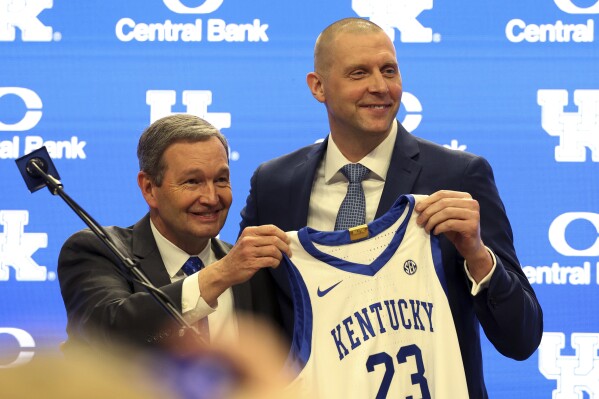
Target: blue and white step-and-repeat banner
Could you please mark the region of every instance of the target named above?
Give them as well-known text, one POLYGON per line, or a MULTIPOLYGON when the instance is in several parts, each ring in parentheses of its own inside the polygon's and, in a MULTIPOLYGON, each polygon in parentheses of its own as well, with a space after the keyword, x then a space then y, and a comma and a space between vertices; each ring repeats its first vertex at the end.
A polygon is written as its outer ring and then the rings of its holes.
POLYGON ((247 196, 251 174, 260 163, 321 139, 329 132, 324 107, 312 98, 304 80, 312 68, 313 43, 321 29, 342 17, 359 16, 379 23, 394 40, 405 87, 399 119, 415 134, 452 148, 485 156, 493 165, 498 186, 514 228, 515 244, 525 272, 538 295, 545 313, 545 332, 541 348, 526 361, 518 362, 499 356, 488 342, 484 342, 485 372, 491 397, 599 398, 599 32, 599 2, 595 0, 523 0, 518 2, 414 0, 305 0, 301 1, 183 0, 108 1, 0 0, 0 367, 10 367, 29 362, 43 349, 56 348, 64 340, 66 319, 56 276, 58 252, 68 236, 85 226, 62 201, 45 190, 30 195, 13 160, 43 145, 48 148, 68 193, 103 225, 132 225, 148 210, 136 184, 136 144, 141 131, 151 122, 170 113, 193 113, 210 121, 230 139, 234 203, 221 238, 233 242, 238 234, 239 213, 247 196))

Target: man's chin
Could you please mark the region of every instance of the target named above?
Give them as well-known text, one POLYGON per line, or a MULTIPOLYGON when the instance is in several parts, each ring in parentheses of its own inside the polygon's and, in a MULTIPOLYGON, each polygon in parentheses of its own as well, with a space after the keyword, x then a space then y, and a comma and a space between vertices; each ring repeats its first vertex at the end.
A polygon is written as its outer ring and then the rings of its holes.
POLYGON ((209 238, 213 238, 218 236, 222 227, 224 223, 221 224, 219 220, 218 222, 202 224, 201 226, 194 226, 192 233, 192 235, 198 238, 202 238, 204 239, 209 238))
POLYGON ((375 137, 386 137, 390 131, 390 126, 385 126, 381 125, 383 126, 371 126, 364 129, 364 132, 369 135, 375 137))
POLYGON ((390 120, 385 118, 384 120, 378 119, 369 121, 365 121, 362 127, 363 131, 370 133, 374 135, 380 135, 385 134, 389 132, 393 123, 394 118, 390 119, 390 120))

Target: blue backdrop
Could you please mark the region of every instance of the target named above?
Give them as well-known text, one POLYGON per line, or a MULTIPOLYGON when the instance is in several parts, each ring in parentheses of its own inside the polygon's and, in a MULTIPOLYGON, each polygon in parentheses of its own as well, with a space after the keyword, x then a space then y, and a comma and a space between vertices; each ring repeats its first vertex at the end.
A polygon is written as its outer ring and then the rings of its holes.
POLYGON ((57 256, 64 240, 84 225, 61 200, 44 190, 32 197, 21 178, 13 160, 44 144, 50 151, 68 193, 103 225, 131 225, 148 210, 135 182, 138 169, 135 153, 139 133, 152 121, 173 112, 189 112, 205 118, 220 128, 230 141, 234 204, 220 238, 234 242, 251 175, 259 163, 323 138, 329 131, 324 107, 312 98, 304 79, 312 67, 312 47, 319 32, 336 19, 357 15, 378 22, 394 39, 404 83, 404 95, 399 117, 409 131, 438 143, 485 156, 494 167, 497 183, 514 229, 515 243, 522 265, 538 295, 545 314, 545 335, 540 349, 524 363, 503 358, 484 341, 485 372, 491 397, 599 398, 599 190, 596 185, 599 160, 599 47, 596 39, 599 0, 523 0, 519 2, 404 0, 305 0, 300 2, 221 0, 168 0, 83 2, 42 0, 0 0, 0 327, 0 368, 29 362, 41 349, 54 348, 65 338, 65 314, 56 277, 57 256))

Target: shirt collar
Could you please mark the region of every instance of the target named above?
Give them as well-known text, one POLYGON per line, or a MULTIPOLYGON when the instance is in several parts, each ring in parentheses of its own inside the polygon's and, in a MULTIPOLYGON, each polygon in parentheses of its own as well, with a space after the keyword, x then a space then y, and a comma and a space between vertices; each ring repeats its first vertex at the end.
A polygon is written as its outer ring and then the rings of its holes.
MULTIPOLYGON (((379 145, 358 162, 366 167, 371 171, 370 178, 385 181, 390 163, 397 134, 397 122, 395 119, 392 124, 390 133, 379 145)), ((346 180, 340 171, 343 166, 351 162, 342 154, 333 140, 331 135, 329 134, 326 153, 323 161, 325 166, 324 173, 324 177, 327 184, 346 180)))
POLYGON ((160 233, 151 220, 150 221, 151 229, 159 251, 167 272, 171 278, 177 274, 183 265, 189 258, 191 256, 197 255, 202 261, 207 266, 210 255, 211 242, 209 241, 203 250, 198 254, 189 254, 178 247, 168 240, 160 233))

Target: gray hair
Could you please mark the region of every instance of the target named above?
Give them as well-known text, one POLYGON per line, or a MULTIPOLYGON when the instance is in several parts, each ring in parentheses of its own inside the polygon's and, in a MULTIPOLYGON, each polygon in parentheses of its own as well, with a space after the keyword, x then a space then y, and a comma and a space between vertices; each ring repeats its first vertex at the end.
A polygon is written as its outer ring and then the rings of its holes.
POLYGON ((213 137, 215 137, 220 140, 228 156, 228 146, 226 138, 216 128, 206 121, 194 115, 186 114, 174 114, 162 118, 151 124, 142 134, 138 142, 137 153, 140 170, 146 173, 153 181, 157 186, 161 186, 166 166, 163 159, 163 155, 169 146, 178 142, 185 142, 194 143, 200 141, 206 141, 213 137))

